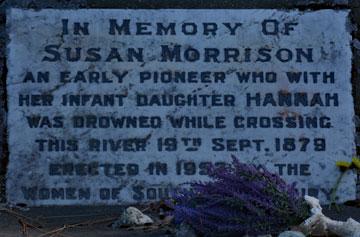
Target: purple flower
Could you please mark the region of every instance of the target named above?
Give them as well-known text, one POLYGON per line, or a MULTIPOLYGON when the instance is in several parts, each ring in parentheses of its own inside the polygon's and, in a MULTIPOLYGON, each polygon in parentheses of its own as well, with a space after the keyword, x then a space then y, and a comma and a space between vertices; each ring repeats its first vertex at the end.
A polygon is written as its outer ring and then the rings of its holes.
POLYGON ((293 225, 299 224, 308 217, 309 213, 308 207, 303 199, 298 193, 296 189, 295 184, 289 185, 276 174, 271 173, 265 169, 258 169, 254 165, 241 163, 236 157, 234 157, 231 165, 217 168, 209 167, 208 174, 212 181, 205 182, 193 182, 189 183, 190 189, 179 190, 173 194, 175 223, 180 223, 184 222, 192 227, 200 233, 207 235, 214 233, 236 233, 240 235, 251 234, 249 235, 270 234, 275 234, 293 225))

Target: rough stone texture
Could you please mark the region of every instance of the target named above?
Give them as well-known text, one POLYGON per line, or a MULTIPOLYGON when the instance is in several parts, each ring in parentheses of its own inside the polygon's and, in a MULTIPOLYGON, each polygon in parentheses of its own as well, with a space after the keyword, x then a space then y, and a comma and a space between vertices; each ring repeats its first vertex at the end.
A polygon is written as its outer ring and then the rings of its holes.
MULTIPOLYGON (((296 181, 302 190, 318 189, 318 196, 325 202, 329 201, 324 190, 330 190, 337 179, 336 175, 327 178, 328 173, 341 175, 334 164, 337 159, 350 160, 353 153, 353 103, 350 79, 351 63, 350 36, 346 28, 348 11, 325 10, 316 12, 261 10, 166 10, 157 12, 146 10, 80 10, 76 11, 58 10, 26 11, 15 9, 9 12, 8 78, 7 85, 9 103, 9 138, 10 160, 8 172, 8 201, 12 203, 26 203, 30 205, 67 204, 130 203, 153 200, 147 193, 148 188, 167 188, 194 179, 205 179, 197 169, 190 178, 184 171, 179 174, 179 158, 200 168, 200 162, 228 162, 233 152, 243 161, 265 166, 275 172, 279 172, 276 164, 289 163, 291 158, 292 165, 310 164, 308 175, 291 174, 287 171, 280 172, 289 183, 296 181), (198 49, 202 56, 202 47, 216 47, 221 53, 224 47, 252 48, 253 52, 250 62, 226 62, 221 55, 217 64, 202 59, 195 62, 164 63, 160 59, 162 45, 169 42, 198 49), (333 128, 300 128, 300 121, 295 128, 286 122, 283 128, 272 128, 242 129, 233 125, 235 116, 277 117, 283 114, 287 116, 328 116, 333 128), (160 21, 175 22, 177 36, 112 36, 107 33, 108 19, 119 18, 130 15, 132 20, 152 23, 160 21), (88 115, 121 117, 126 116, 160 116, 162 128, 146 127, 139 129, 113 129, 111 121, 109 128, 75 128, 70 119, 74 116, 88 115), (290 93, 308 92, 309 100, 318 93, 337 93, 339 104, 331 102, 327 105, 281 106, 260 106, 248 101, 246 97, 285 90, 290 93), (139 105, 138 95, 175 95, 179 93, 195 95, 234 95, 234 105, 222 106, 203 105, 174 107, 156 105, 149 107, 139 105), (219 84, 193 83, 156 83, 151 80, 140 82, 139 73, 145 71, 191 71, 197 68, 201 71, 214 71, 224 73, 225 81, 219 84), (44 62, 44 56, 50 56, 43 49, 50 44, 59 44, 63 48, 75 46, 86 48, 106 45, 100 49, 103 58, 94 63, 84 62, 83 58, 78 62, 44 62), (99 167, 106 163, 136 164, 140 172, 132 175, 108 175, 99 168, 96 175, 78 173, 62 175, 64 164, 89 164, 90 160, 98 163, 99 167), (129 152, 102 150, 98 153, 91 151, 88 140, 97 139, 135 138, 146 138, 146 152, 129 152), (101 106, 97 105, 73 106, 64 105, 63 95, 74 94, 97 94, 100 90, 102 94, 126 94, 123 105, 101 106), (206 116, 212 124, 215 116, 224 116, 226 126, 222 129, 187 128, 175 129, 167 118, 185 116, 206 116), (144 49, 144 63, 130 62, 104 63, 110 48, 119 46, 128 47, 140 47, 144 49), (303 71, 335 72, 334 83, 291 83, 286 72, 303 71), (295 21, 299 24, 290 35, 277 37, 261 34, 262 21, 271 17, 282 22, 295 21), (297 48, 314 48, 312 61, 282 63, 273 56, 279 48, 293 49, 295 43, 297 48), (72 149, 65 153, 39 149, 35 139, 77 139, 80 149, 72 149), (213 139, 218 138, 225 139, 264 139, 261 148, 255 149, 254 145, 245 149, 217 150, 213 139), (268 85, 238 82, 237 73, 262 70, 275 72, 277 76, 277 81, 268 85), (64 126, 60 129, 44 127, 39 129, 29 128, 26 117, 34 114, 45 116, 64 116, 64 126), (61 19, 65 16, 71 21, 89 21, 91 36, 61 35, 61 19), (53 105, 45 107, 19 106, 19 95, 50 93, 54 96, 53 105), (98 83, 74 82, 74 75, 79 72, 93 73, 106 72, 112 83, 98 83), (43 193, 70 188, 91 190, 88 198, 58 198, 43 193), (200 27, 197 34, 185 40, 181 31, 181 24, 196 15, 202 16, 193 21, 200 27), (44 70, 49 71, 51 80, 47 83, 23 82, 25 74, 44 70), (168 137, 178 139, 178 149, 170 151, 158 150, 157 141, 168 137), (256 50, 269 44, 272 49, 272 61, 262 63, 256 60, 256 50), (203 36, 201 24, 211 20, 217 23, 219 30, 214 37, 203 36), (275 149, 275 139, 296 139, 296 149, 275 149), (147 171, 154 162, 163 162, 167 167, 167 172, 157 177, 147 171), (243 22, 244 27, 231 36, 221 22, 243 22), (101 195, 103 188, 118 189, 121 183, 121 193, 117 198, 106 199, 101 195), (185 146, 179 139, 184 138, 201 138, 200 147, 185 146), (129 73, 121 84, 111 72, 116 69, 120 71, 127 69, 129 73), (71 71, 70 83, 60 83, 59 72, 71 71), (138 199, 139 182, 145 184, 141 186, 146 196, 138 199), (326 146, 318 146, 316 140, 326 138, 326 146), (308 139, 308 147, 299 145, 304 138, 308 139), (61 167, 50 173, 54 164, 61 167), (28 191, 35 195, 29 198, 28 191), (336 25, 336 31, 330 29, 336 25)), ((340 187, 339 202, 355 198, 355 176, 348 172, 340 187)))
POLYGON ((227 0, 219 1, 215 0, 199 1, 186 0, 180 1, 173 0, 165 1, 151 0, 147 1, 141 0, 131 1, 122 0, 118 1, 106 0, 88 0, 88 6, 92 7, 105 8, 116 8, 120 7, 135 8, 163 8, 161 7, 170 8, 293 8, 298 7, 305 8, 316 7, 314 8, 323 7, 345 7, 349 5, 349 0, 279 0, 275 1, 271 0, 259 0, 255 1, 241 0, 227 0))
MULTIPOLYGON (((135 0, 131 1, 125 0, 119 0, 115 1, 109 0, 6 0, 1 3, 0 9, 3 15, 5 9, 10 7, 27 8, 37 9, 48 8, 225 8, 291 8, 300 7, 309 8, 314 7, 318 8, 325 7, 345 7, 350 5, 350 0, 279 0, 275 1, 271 0, 258 0, 254 1, 242 0, 228 0, 220 1, 214 0, 202 1, 182 0, 184 1, 170 0, 135 0)), ((355 0, 352 5, 356 4, 356 0, 355 0)))
POLYGON ((5 179, 7 163, 8 158, 7 157, 8 151, 7 153, 6 130, 6 100, 7 102, 6 95, 6 71, 7 73, 6 65, 5 52, 6 38, 5 23, 5 19, 4 15, 2 11, 0 11, 0 202, 5 202, 5 195, 4 197, 5 190, 5 179))
MULTIPOLYGON (((360 1, 353 1, 351 6, 352 10, 351 16, 352 16, 354 28, 353 36, 356 43, 354 44, 353 53, 353 75, 352 79, 353 89, 353 97, 356 99, 354 100, 355 112, 357 118, 354 118, 355 122, 359 120, 360 112, 360 49, 356 46, 359 46, 358 42, 360 38, 360 1)), ((356 129, 357 133, 357 154, 360 155, 360 123, 357 122, 356 125, 357 125, 356 129)), ((360 170, 358 173, 357 196, 358 199, 360 199, 360 170)))
MULTIPOLYGON (((234 1, 191 1, 193 0, 179 1, 172 0, 166 1, 161 1, 153 0, 149 1, 137 0, 133 1, 121 0, 118 1, 108 0, 24 0, 4 0, 0 6, 0 59, 0 75, 2 79, 0 83, 0 95, 4 93, 4 89, 5 82, 4 69, 5 29, 4 25, 5 21, 5 9, 9 7, 34 8, 37 9, 49 7, 50 8, 94 8, 98 7, 103 8, 125 8, 129 7, 136 8, 156 8, 173 7, 184 8, 188 7, 207 8, 229 7, 244 8, 286 8, 301 7, 301 9, 312 8, 316 9, 321 8, 334 7, 348 7, 352 8, 352 13, 354 21, 358 24, 360 23, 360 1, 356 0, 330 0, 316 1, 306 0, 300 1, 280 0, 276 1, 270 0, 265 0, 250 1, 246 0, 234 1)), ((360 64, 359 53, 354 54, 353 87, 353 91, 355 99, 356 114, 360 115, 360 75, 356 67, 360 64)), ((3 142, 6 140, 4 127, 0 126, 0 162, 0 168, 2 176, 6 170, 7 158, 7 145, 3 142)), ((4 106, 5 97, 1 97, 0 106, 0 120, 4 122, 6 113, 4 106)), ((353 35, 360 39, 360 30, 353 35)), ((0 190, 4 188, 0 180, 0 190)), ((0 195, 0 200, 3 200, 3 195, 0 195)), ((358 155, 360 152, 360 147, 358 147, 358 155)), ((358 195, 360 199, 360 187, 358 195)))
POLYGON ((132 226, 147 225, 154 223, 154 221, 148 216, 144 214, 138 209, 134 207, 128 207, 121 215, 118 220, 115 221, 112 226, 114 229, 119 228, 132 226))
POLYGON ((334 236, 332 235, 343 237, 360 237, 360 223, 355 220, 349 217, 345 222, 331 219, 323 214, 321 205, 318 199, 309 196, 305 196, 305 200, 310 208, 311 216, 307 219, 299 226, 299 230, 304 233, 308 235, 317 236, 334 236))

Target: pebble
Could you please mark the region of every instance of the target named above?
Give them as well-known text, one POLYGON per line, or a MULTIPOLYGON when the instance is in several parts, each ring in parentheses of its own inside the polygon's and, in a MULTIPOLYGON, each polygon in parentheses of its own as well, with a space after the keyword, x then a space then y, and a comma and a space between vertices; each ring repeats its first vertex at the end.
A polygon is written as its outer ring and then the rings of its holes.
POLYGON ((153 220, 148 216, 142 213, 141 211, 134 207, 128 207, 121 215, 119 219, 115 222, 114 223, 112 227, 115 228, 130 226, 135 226, 151 224, 153 223, 153 220))

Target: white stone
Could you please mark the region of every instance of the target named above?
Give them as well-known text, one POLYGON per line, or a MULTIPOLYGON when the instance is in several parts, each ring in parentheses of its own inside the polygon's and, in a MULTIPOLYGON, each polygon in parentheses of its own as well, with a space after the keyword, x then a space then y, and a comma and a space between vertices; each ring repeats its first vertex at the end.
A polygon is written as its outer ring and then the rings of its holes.
POLYGON ((360 237, 360 223, 350 218, 345 222, 333 220, 325 216, 322 212, 322 208, 321 208, 319 200, 313 197, 305 196, 305 200, 311 208, 312 217, 310 217, 301 224, 300 227, 304 233, 310 234, 323 235, 336 235, 342 237, 360 237))
MULTIPOLYGON (((217 9, 187 10, 178 9, 142 10, 113 9, 39 10, 9 9, 6 22, 9 35, 7 49, 8 139, 10 156, 7 177, 7 201, 12 204, 23 203, 29 206, 54 205, 132 204, 149 202, 166 197, 176 185, 194 180, 206 181, 206 167, 208 163, 231 162, 231 154, 236 155, 241 161, 265 166, 271 171, 280 173, 288 183, 296 182, 301 193, 316 193, 324 204, 340 173, 334 162, 338 160, 351 160, 354 150, 354 111, 351 80, 351 35, 347 27, 349 10, 329 10, 309 11, 262 9, 217 9), (180 46, 179 62, 166 60, 164 47, 172 47, 180 46), (30 128, 31 116, 43 116, 40 128, 30 128), (172 118, 187 120, 187 127, 175 128, 172 118), (299 83, 292 82, 286 73, 302 73, 299 83), (87 22, 90 35, 73 31, 80 24, 82 28, 87 22), (38 72, 49 73, 48 82, 38 80, 38 72), (288 93, 290 98, 280 105, 278 97, 288 93), (121 27, 111 29, 110 24, 115 20, 118 25, 125 24, 120 35, 121 27), (173 23, 175 28, 166 35, 163 28, 173 23), (164 99, 174 99, 176 105, 164 106, 164 99), (142 60, 132 57, 134 50, 142 52, 142 60), (239 75, 250 75, 249 82, 239 81, 239 75), (334 83, 322 78, 334 72, 334 83), (79 61, 75 57, 78 48, 81 55, 79 61), (120 59, 105 60, 119 54, 120 59), (303 120, 316 118, 314 124, 303 120), (275 36, 270 33, 277 29, 280 33, 275 36), (62 32, 64 25, 68 26, 68 32, 62 32), (196 101, 197 106, 184 104, 196 101), (315 73, 318 81, 310 80, 315 73), (257 73, 266 77, 260 81, 257 73), (32 99, 30 106, 23 102, 32 99), (129 20, 129 31, 124 31, 129 20), (194 34, 184 35, 192 29, 194 34), (35 78, 26 77, 31 72, 35 78), (146 76, 150 71, 151 79, 146 76)), ((338 192, 338 202, 355 199, 356 175, 350 172, 344 176, 338 192)))
POLYGON ((119 219, 119 220, 114 223, 114 228, 118 227, 127 226, 135 226, 151 224, 153 223, 153 220, 148 216, 142 213, 141 211, 134 207, 128 207, 122 214, 119 219))

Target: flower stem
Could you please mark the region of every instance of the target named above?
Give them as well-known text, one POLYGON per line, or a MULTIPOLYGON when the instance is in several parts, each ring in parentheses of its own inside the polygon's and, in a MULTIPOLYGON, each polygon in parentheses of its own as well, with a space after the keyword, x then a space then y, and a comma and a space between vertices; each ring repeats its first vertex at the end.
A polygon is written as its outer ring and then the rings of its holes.
POLYGON ((334 204, 337 211, 339 212, 340 210, 339 206, 337 205, 335 201, 336 197, 336 194, 342 179, 345 173, 345 171, 343 172, 341 172, 340 176, 339 176, 333 189, 331 193, 330 200, 329 210, 331 210, 332 205, 334 204))

